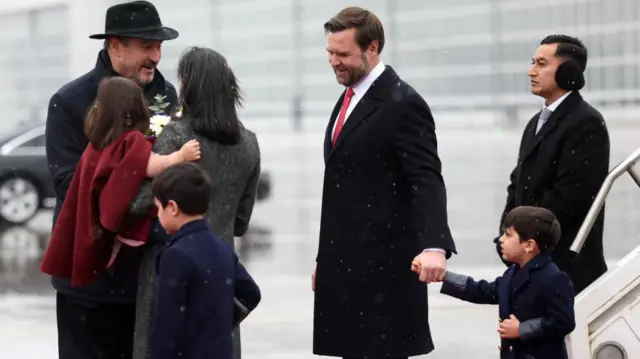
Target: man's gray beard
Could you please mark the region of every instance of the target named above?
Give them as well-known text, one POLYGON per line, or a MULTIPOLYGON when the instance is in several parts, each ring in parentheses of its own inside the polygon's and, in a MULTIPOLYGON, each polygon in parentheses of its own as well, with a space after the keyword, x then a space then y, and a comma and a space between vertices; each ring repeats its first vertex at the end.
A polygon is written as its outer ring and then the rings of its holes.
POLYGON ((155 70, 154 73, 148 81, 144 81, 144 82, 139 79, 137 80, 140 80, 136 82, 138 82, 140 86, 145 86, 153 82, 153 80, 155 76, 155 70))

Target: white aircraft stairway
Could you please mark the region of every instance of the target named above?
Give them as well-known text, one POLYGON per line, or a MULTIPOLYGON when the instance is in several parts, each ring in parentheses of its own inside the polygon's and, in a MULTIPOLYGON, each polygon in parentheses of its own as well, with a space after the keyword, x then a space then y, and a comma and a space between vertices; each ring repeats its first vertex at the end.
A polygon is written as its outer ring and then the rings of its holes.
MULTIPOLYGON (((567 347, 570 359, 640 359, 640 245, 626 256, 576 297, 575 306, 576 328, 567 338, 567 347)), ((576 253, 580 251, 588 234, 605 202, 614 182, 627 171, 640 188, 640 165, 633 167, 640 159, 640 148, 613 169, 612 169, 595 199, 570 249, 576 253)))

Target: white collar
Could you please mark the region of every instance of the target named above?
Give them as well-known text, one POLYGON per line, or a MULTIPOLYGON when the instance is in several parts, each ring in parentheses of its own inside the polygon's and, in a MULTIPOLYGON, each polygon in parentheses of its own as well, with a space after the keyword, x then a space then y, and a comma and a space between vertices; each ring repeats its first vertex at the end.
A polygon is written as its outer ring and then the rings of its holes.
POLYGON ((556 100, 548 106, 543 106, 543 108, 546 108, 552 112, 556 110, 561 103, 573 92, 571 91, 568 92, 556 100))
POLYGON ((364 95, 371 86, 376 79, 383 73, 385 69, 385 65, 380 61, 370 72, 370 73, 363 78, 357 85, 352 88, 356 96, 360 98, 364 95))

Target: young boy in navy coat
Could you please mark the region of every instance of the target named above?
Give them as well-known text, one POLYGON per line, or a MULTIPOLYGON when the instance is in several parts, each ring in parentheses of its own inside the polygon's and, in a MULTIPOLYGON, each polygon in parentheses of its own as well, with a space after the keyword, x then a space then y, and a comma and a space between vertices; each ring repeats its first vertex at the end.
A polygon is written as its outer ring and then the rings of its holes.
POLYGON ((550 252, 561 236, 560 224, 554 215, 545 208, 522 206, 509 211, 504 224, 504 233, 500 239, 503 259, 514 263, 503 275, 491 283, 483 280, 477 281, 468 276, 447 272, 440 292, 476 304, 498 304, 500 321, 498 331, 501 338, 500 359, 564 359, 568 357, 565 345, 565 336, 572 332, 575 326, 574 309, 574 292, 570 278, 551 261, 550 252))
POLYGON ((168 233, 173 235, 172 241, 159 257, 157 286, 149 349, 151 359, 232 359, 232 327, 234 323, 234 301, 236 297, 250 312, 257 306, 261 298, 259 288, 240 262, 231 247, 223 240, 216 237, 208 228, 203 216, 207 212, 211 190, 211 182, 198 166, 192 163, 183 163, 169 168, 154 179, 152 191, 158 211, 159 221, 168 233))

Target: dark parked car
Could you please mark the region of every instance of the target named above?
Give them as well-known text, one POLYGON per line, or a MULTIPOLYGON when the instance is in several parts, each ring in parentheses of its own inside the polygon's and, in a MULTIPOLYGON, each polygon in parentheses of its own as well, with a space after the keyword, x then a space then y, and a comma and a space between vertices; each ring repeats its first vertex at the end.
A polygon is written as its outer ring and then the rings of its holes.
MULTIPOLYGON (((20 129, 11 133, 0 136, 0 219, 11 224, 21 224, 33 218, 39 209, 46 208, 53 208, 55 204, 55 195, 46 159, 45 148, 45 125, 38 125, 20 129)), ((267 199, 271 193, 271 183, 269 174, 262 171, 258 185, 257 202, 267 199)))

